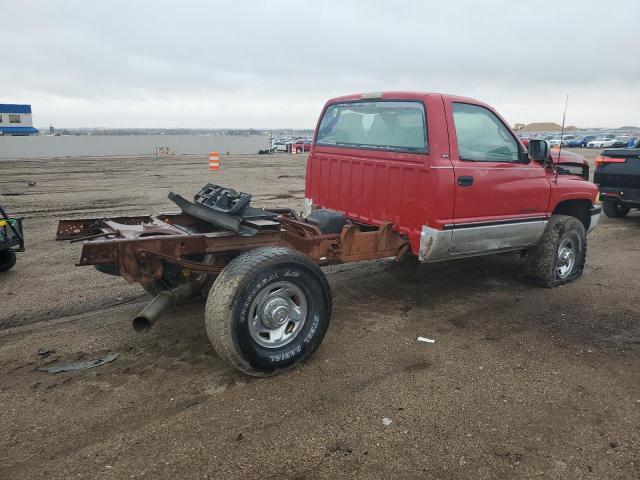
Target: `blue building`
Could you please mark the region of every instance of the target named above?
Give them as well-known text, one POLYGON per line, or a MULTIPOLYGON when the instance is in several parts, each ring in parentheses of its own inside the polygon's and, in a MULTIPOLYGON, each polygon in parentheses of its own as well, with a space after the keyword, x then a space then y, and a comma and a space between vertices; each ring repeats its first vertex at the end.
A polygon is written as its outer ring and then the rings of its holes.
POLYGON ((7 104, 0 104, 0 135, 17 135, 21 136, 38 134, 38 130, 33 127, 31 105, 7 104))

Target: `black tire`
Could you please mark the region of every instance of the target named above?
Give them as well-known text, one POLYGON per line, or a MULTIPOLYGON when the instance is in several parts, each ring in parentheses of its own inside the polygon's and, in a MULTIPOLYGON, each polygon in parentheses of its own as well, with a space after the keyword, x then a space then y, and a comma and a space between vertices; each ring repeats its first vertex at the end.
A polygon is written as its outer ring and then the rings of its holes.
MULTIPOLYGON (((205 313, 206 330, 212 345, 220 357, 245 374, 256 376, 269 376, 298 365, 310 356, 320 345, 330 323, 332 304, 330 287, 324 274, 317 265, 307 257, 284 247, 263 247, 243 252, 226 266, 215 281, 208 297, 205 313), (281 284, 290 284, 304 296, 305 310, 304 321, 300 322, 299 331, 284 345, 271 347, 259 344, 255 337, 255 327, 249 325, 251 316, 253 326, 257 323, 262 298, 270 298, 269 287, 277 290, 281 284)), ((290 321, 288 310, 285 323, 290 321)))
POLYGON ((567 283, 579 277, 582 273, 586 258, 587 245, 585 228, 581 221, 575 217, 562 215, 553 215, 549 221, 544 233, 539 243, 527 252, 526 258, 528 274, 535 282, 544 287, 551 288, 567 283), (561 259, 561 247, 565 253, 568 249, 573 250, 573 262, 570 267, 566 264, 569 260, 565 256, 561 259), (561 270, 567 269, 566 273, 561 270))
POLYGON ((604 212, 608 217, 613 218, 622 218, 626 216, 629 212, 631 208, 623 206, 620 202, 614 201, 608 201, 602 201, 602 208, 604 212))
POLYGON ((7 250, 0 252, 0 272, 5 272, 11 269, 15 265, 16 261, 16 257, 15 252, 7 250))

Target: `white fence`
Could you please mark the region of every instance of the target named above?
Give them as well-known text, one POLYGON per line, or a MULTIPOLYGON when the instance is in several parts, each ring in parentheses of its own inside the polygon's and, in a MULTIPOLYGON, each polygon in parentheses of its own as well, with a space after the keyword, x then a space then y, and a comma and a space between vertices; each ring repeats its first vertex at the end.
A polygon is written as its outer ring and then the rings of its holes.
POLYGON ((104 156, 154 155, 157 147, 168 147, 172 154, 204 154, 215 150, 222 154, 255 154, 260 150, 269 148, 270 142, 269 138, 264 136, 189 135, 152 135, 122 136, 89 135, 85 136, 34 136, 24 137, 0 136, 0 159, 67 157, 104 156))

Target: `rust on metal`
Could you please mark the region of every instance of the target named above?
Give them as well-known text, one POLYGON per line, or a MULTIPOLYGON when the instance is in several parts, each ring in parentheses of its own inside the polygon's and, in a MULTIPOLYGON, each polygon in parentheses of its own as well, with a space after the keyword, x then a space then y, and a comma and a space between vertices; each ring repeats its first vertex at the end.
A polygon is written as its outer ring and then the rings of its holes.
POLYGON ((330 235, 323 235, 316 226, 290 217, 282 216, 278 218, 282 226, 282 240, 283 244, 308 256, 317 261, 329 257, 329 252, 335 248, 338 243, 340 238, 340 234, 330 235))
POLYGON ((188 215, 167 213, 154 216, 124 217, 101 219, 61 220, 59 224, 56 239, 61 240, 92 240, 84 242, 80 259, 78 265, 113 264, 127 281, 146 283, 162 277, 165 262, 176 264, 193 271, 211 274, 220 273, 221 265, 213 266, 200 260, 207 254, 237 251, 280 243, 281 232, 269 227, 252 237, 242 237, 233 232, 223 230, 188 215))
POLYGON ((325 235, 314 225, 287 217, 279 217, 283 231, 283 242, 294 249, 299 251, 322 263, 343 263, 396 256, 407 246, 409 241, 393 230, 393 224, 387 222, 378 228, 362 230, 361 226, 353 223, 346 225, 340 234, 330 235, 325 235))
MULTIPOLYGON (((102 233, 99 224, 103 219, 66 219, 58 221, 59 223, 56 235, 56 240, 70 240, 79 237, 102 233)), ((124 224, 134 225, 151 222, 151 216, 138 216, 134 217, 119 217, 110 219, 111 221, 124 224)))
POLYGON ((343 229, 340 238, 339 247, 335 254, 336 258, 341 262, 345 263, 386 257, 397 256, 400 251, 409 241, 393 230, 393 224, 389 223, 385 223, 379 229, 367 231, 362 231, 359 225, 354 224, 346 225, 343 229))
POLYGON ((285 245, 306 255, 321 264, 342 263, 372 259, 399 256, 407 249, 408 240, 394 230, 392 223, 386 223, 377 228, 350 223, 345 226, 340 234, 322 234, 319 228, 283 212, 275 222, 253 222, 258 227, 264 227, 252 236, 241 236, 232 231, 224 230, 185 214, 173 214, 169 213, 152 216, 121 217, 106 219, 60 220, 56 238, 60 240, 85 240, 78 265, 112 264, 118 268, 121 276, 130 282, 147 283, 162 277, 165 262, 172 263, 193 271, 211 275, 219 273, 227 260, 219 255, 265 246, 285 245), (210 254, 215 257, 212 265, 210 254))

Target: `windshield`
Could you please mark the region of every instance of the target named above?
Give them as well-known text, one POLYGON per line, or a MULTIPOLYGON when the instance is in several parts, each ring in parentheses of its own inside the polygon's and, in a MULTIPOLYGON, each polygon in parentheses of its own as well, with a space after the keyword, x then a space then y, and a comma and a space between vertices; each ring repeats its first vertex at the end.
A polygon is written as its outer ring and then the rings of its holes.
POLYGON ((316 141, 316 145, 322 145, 416 152, 426 152, 427 148, 425 114, 423 105, 418 102, 386 101, 368 101, 364 102, 336 104, 328 106, 319 125, 316 141))

